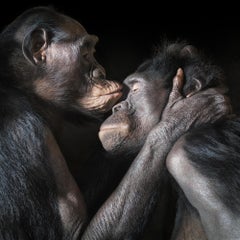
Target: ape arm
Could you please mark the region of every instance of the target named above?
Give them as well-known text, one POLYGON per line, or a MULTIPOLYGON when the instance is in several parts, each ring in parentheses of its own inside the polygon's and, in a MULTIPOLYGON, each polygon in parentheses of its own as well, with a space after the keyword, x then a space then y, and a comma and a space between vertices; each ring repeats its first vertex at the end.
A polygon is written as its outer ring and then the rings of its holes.
POLYGON ((197 210, 199 214, 208 239, 215 240, 220 240, 229 239, 227 240, 239 239, 240 234, 239 205, 240 196, 239 189, 239 175, 240 163, 239 159, 240 153, 239 149, 240 135, 240 121, 238 117, 235 119, 230 119, 221 123, 192 131, 180 138, 175 144, 167 158, 167 166, 169 171, 178 183, 188 200, 197 210))
MULTIPOLYGON (((97 214, 86 231, 82 239, 127 239, 139 234, 139 231, 146 222, 152 206, 157 201, 156 197, 158 193, 158 187, 161 182, 161 173, 163 169, 163 163, 171 145, 171 141, 163 141, 163 137, 156 146, 146 144, 135 160, 121 183, 97 214), (152 147, 154 148, 158 146, 160 145, 158 149, 153 150, 152 147)), ((162 135, 166 134, 163 130, 162 135)))
POLYGON ((177 211, 176 215, 174 228, 172 232, 171 239, 174 240, 191 240, 195 239, 200 240, 207 240, 206 234, 203 228, 201 220, 199 215, 196 209, 192 207, 192 206, 188 201, 182 192, 178 188, 179 197, 177 205, 177 211))
POLYGON ((227 114, 229 110, 224 98, 213 89, 200 93, 196 94, 190 98, 183 98, 180 93, 182 86, 182 73, 180 70, 174 79, 173 89, 170 95, 168 103, 164 111, 162 120, 149 134, 144 146, 134 161, 126 174, 117 188, 95 216, 84 233, 81 239, 130 239, 139 235, 141 230, 145 224, 157 200, 158 188, 161 183, 161 174, 163 170, 165 159, 172 146, 177 139, 190 128, 206 122, 214 121, 227 114))

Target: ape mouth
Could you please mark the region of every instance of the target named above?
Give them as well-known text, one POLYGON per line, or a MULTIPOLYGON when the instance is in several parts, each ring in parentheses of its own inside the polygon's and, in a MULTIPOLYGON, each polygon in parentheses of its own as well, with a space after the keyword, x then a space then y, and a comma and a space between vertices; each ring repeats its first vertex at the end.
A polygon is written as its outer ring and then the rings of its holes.
POLYGON ((116 131, 117 128, 117 131, 127 131, 129 130, 129 126, 126 124, 105 124, 103 123, 100 127, 99 133, 101 132, 112 131, 116 131))
POLYGON ((115 82, 107 80, 106 79, 103 85, 99 84, 94 84, 91 89, 88 95, 95 97, 99 97, 113 95, 122 95, 122 92, 123 88, 122 84, 115 82))
POLYGON ((122 90, 120 90, 122 89, 118 90, 104 94, 99 96, 99 97, 110 96, 116 98, 120 98, 122 95, 122 90))
POLYGON ((129 135, 129 126, 126 124, 102 124, 98 133, 99 138, 103 145, 106 150, 109 148, 108 145, 110 146, 110 145, 114 144, 114 140, 118 139, 117 142, 129 135))
POLYGON ((122 93, 122 88, 120 85, 119 88, 115 89, 112 91, 103 93, 98 95, 99 97, 104 96, 105 96, 113 95, 117 97, 120 96, 118 97, 122 96, 123 91, 122 93))
POLYGON ((110 92, 106 94, 98 96, 96 102, 100 103, 99 104, 98 109, 100 111, 106 112, 110 110, 118 101, 121 97, 123 93, 121 93, 123 92, 118 90, 111 92, 110 92))
POLYGON ((116 83, 113 87, 108 89, 104 91, 104 89, 100 89, 99 87, 93 87, 91 92, 85 96, 78 99, 78 105, 87 110, 102 113, 109 111, 117 102, 121 97, 123 93, 122 92, 122 88, 120 85, 116 87, 116 83))

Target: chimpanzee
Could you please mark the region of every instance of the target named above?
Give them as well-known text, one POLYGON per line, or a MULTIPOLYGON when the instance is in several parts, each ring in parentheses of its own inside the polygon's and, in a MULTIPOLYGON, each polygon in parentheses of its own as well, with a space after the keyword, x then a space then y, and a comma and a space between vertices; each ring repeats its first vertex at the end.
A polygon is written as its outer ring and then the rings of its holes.
POLYGON ((116 82, 106 81, 104 70, 96 61, 93 55, 97 37, 88 34, 84 28, 76 21, 71 18, 46 7, 36 7, 26 11, 4 29, 0 36, 0 149, 0 227, 0 239, 25 239, 54 239, 134 239, 142 229, 142 223, 146 222, 160 182, 163 162, 174 142, 191 127, 220 118, 228 113, 228 103, 223 99, 223 94, 213 90, 198 94, 188 98, 183 98, 180 93, 181 87, 181 76, 177 75, 174 81, 173 89, 163 115, 163 119, 149 135, 141 151, 116 189, 103 205, 92 219, 87 219, 87 211, 85 199, 69 171, 65 160, 56 140, 62 119, 66 113, 80 113, 84 116, 97 117, 98 113, 106 112, 121 96, 121 85, 116 82))
POLYGON ((58 13, 53 9, 45 7, 37 7, 26 11, 4 29, 0 36, 0 140, 0 173, 0 209, 0 239, 76 239, 85 219, 85 206, 81 194, 68 170, 65 162, 53 136, 57 134, 65 112, 76 112, 96 119, 99 114, 108 111, 121 96, 121 84, 106 80, 104 68, 94 58, 95 45, 98 40, 96 36, 88 34, 82 25, 69 17, 58 13))
MULTIPOLYGON (((112 115, 103 122, 100 129, 99 136, 105 149, 114 156, 125 156, 132 160, 130 153, 138 153, 146 140, 150 141, 149 131, 155 133, 153 129, 156 123, 171 125, 177 118, 166 118, 162 113, 167 101, 172 85, 172 78, 179 67, 183 69, 184 75, 184 85, 182 89, 183 96, 188 97, 207 89, 203 95, 207 98, 209 93, 216 90, 227 93, 223 71, 201 52, 194 47, 183 41, 171 42, 166 41, 160 46, 157 55, 140 65, 136 72, 125 79, 124 84, 130 89, 126 99, 113 107, 112 115)), ((206 180, 210 184, 209 176, 213 178, 219 173, 229 179, 231 172, 224 173, 223 168, 233 166, 231 170, 237 174, 239 167, 235 168, 236 164, 234 159, 238 157, 238 137, 240 129, 236 120, 227 120, 220 117, 216 123, 207 117, 208 113, 204 114, 205 109, 199 109, 198 113, 202 112, 204 118, 209 120, 197 130, 190 130, 184 139, 184 148, 182 148, 183 140, 179 140, 182 144, 175 145, 167 161, 168 170, 174 175, 193 200, 198 201, 207 198, 202 204, 202 209, 205 204, 212 206, 218 202, 215 197, 213 202, 204 195, 210 192, 204 184, 204 179, 197 170, 202 170, 206 180), (229 154, 233 160, 221 167, 222 172, 215 173, 216 161, 223 163, 223 155, 229 154), (189 153, 190 155, 186 160, 181 158, 189 153), (194 198, 196 191, 198 197, 194 198), (183 149, 187 152, 183 155, 183 149), (221 133, 218 128, 222 128, 221 133), (199 178, 202 181, 198 183, 199 178), (191 193, 189 188, 191 185, 191 193)), ((159 175, 148 174, 149 166, 145 163, 141 166, 146 171, 145 178, 142 183, 148 193, 151 189, 156 195, 160 193, 159 207, 161 216, 157 216, 157 228, 162 230, 158 234, 146 239, 169 239, 171 234, 173 239, 205 239, 205 234, 198 213, 186 200, 179 189, 178 211, 176 217, 176 224, 172 233, 169 232, 174 224, 175 218, 174 212, 175 206, 172 200, 171 185, 175 186, 164 164, 165 160, 160 153, 163 143, 172 142, 168 147, 173 146, 172 135, 176 129, 170 128, 164 132, 164 136, 157 143, 157 139, 152 140, 153 145, 151 150, 139 154, 149 154, 154 159, 159 153, 159 158, 162 157, 161 165, 155 165, 154 161, 149 163, 159 175), (162 228, 164 221, 158 220, 164 216, 166 222, 168 214, 174 220, 167 230, 162 228), (158 180, 159 187, 149 189, 148 181, 154 183, 154 177, 161 178, 162 175, 162 180, 158 180), (163 198, 161 193, 170 195, 163 198)), ((228 196, 224 188, 223 200, 229 203, 237 195, 228 196)), ((191 117, 187 114, 181 119, 177 122, 187 121, 186 116, 191 117)), ((227 179, 225 187, 233 185, 227 179)), ((223 187, 219 183, 216 187, 222 191, 223 187)), ((207 99, 208 105, 212 105, 212 99, 207 99)), ((198 207, 201 202, 198 202, 192 206, 198 207)), ((176 124, 178 131, 181 126, 176 124)), ((154 201, 149 199, 152 206, 154 201)), ((210 218, 206 209, 205 214, 210 218)), ((232 106, 229 105, 229 114, 232 106)), ((219 239, 211 236, 210 239, 219 239)), ((144 196, 138 194, 139 198, 144 196)), ((220 102, 224 100, 219 98, 220 102)), ((237 188, 238 184, 233 186, 237 188)))

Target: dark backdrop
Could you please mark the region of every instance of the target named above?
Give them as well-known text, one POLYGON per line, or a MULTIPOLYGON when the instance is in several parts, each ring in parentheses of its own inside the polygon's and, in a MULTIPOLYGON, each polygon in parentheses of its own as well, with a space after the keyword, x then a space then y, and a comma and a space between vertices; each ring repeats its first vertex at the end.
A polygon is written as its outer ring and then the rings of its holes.
POLYGON ((143 3, 136 3, 129 1, 111 1, 108 3, 101 1, 96 2, 90 1, 68 1, 61 3, 54 1, 44 1, 20 2, 15 7, 13 2, 5 2, 6 7, 2 8, 0 18, 1 29, 23 11, 30 7, 41 5, 52 5, 58 10, 80 21, 89 33, 98 35, 100 40, 97 46, 97 57, 99 61, 106 69, 108 78, 116 79, 120 81, 133 71, 145 59, 150 56, 154 48, 162 39, 166 37, 172 40, 179 38, 187 40, 198 47, 203 48, 205 52, 215 60, 218 64, 222 66, 226 73, 233 102, 236 110, 240 110, 239 98, 240 78, 240 15, 238 12, 238 7, 233 5, 229 2, 219 3, 212 6, 209 1, 208 3, 193 1, 189 3, 166 1, 143 1, 143 3))
MULTIPOLYGON (((139 0, 139 2, 108 0, 111 3, 106 3, 102 0, 94 1, 87 0, 83 1, 66 1, 60 4, 57 0, 45 1, 32 0, 31 2, 21 1, 2 1, 0 19, 0 27, 1 29, 27 8, 40 5, 52 5, 58 10, 78 20, 86 28, 89 33, 98 35, 100 40, 97 46, 97 50, 96 54, 99 61, 105 68, 109 79, 115 79, 121 81, 129 74, 134 71, 142 61, 151 56, 153 49, 162 39, 166 37, 172 40, 179 38, 188 40, 191 43, 202 49, 218 63, 225 70, 232 99, 236 111, 240 111, 240 96, 239 92, 240 88, 240 13, 238 13, 239 7, 233 5, 229 2, 223 1, 222 5, 217 1, 205 3, 202 1, 191 1, 190 3, 166 1, 159 1, 139 0)), ((88 157, 95 145, 96 130, 92 131, 84 127, 67 132, 67 148, 71 150, 64 152, 66 156, 70 156, 73 160, 71 164, 70 170, 77 173, 79 158, 84 159, 88 157), (76 143, 75 138, 79 133, 85 136, 83 142, 76 143)))

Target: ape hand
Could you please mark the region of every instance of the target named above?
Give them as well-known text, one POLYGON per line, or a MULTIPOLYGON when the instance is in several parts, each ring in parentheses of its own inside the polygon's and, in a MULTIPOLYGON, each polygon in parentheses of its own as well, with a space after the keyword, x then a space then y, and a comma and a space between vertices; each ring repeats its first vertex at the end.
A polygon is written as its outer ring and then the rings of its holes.
POLYGON ((224 93, 223 89, 217 88, 210 88, 206 90, 202 90, 189 97, 184 97, 181 93, 183 86, 183 71, 180 67, 177 72, 177 73, 173 80, 173 86, 172 91, 170 94, 168 102, 164 110, 162 115, 161 122, 167 122, 169 126, 172 125, 171 127, 175 129, 176 128, 182 131, 187 131, 189 128, 194 127, 207 123, 212 123, 221 119, 231 114, 232 110, 229 99, 224 93))

